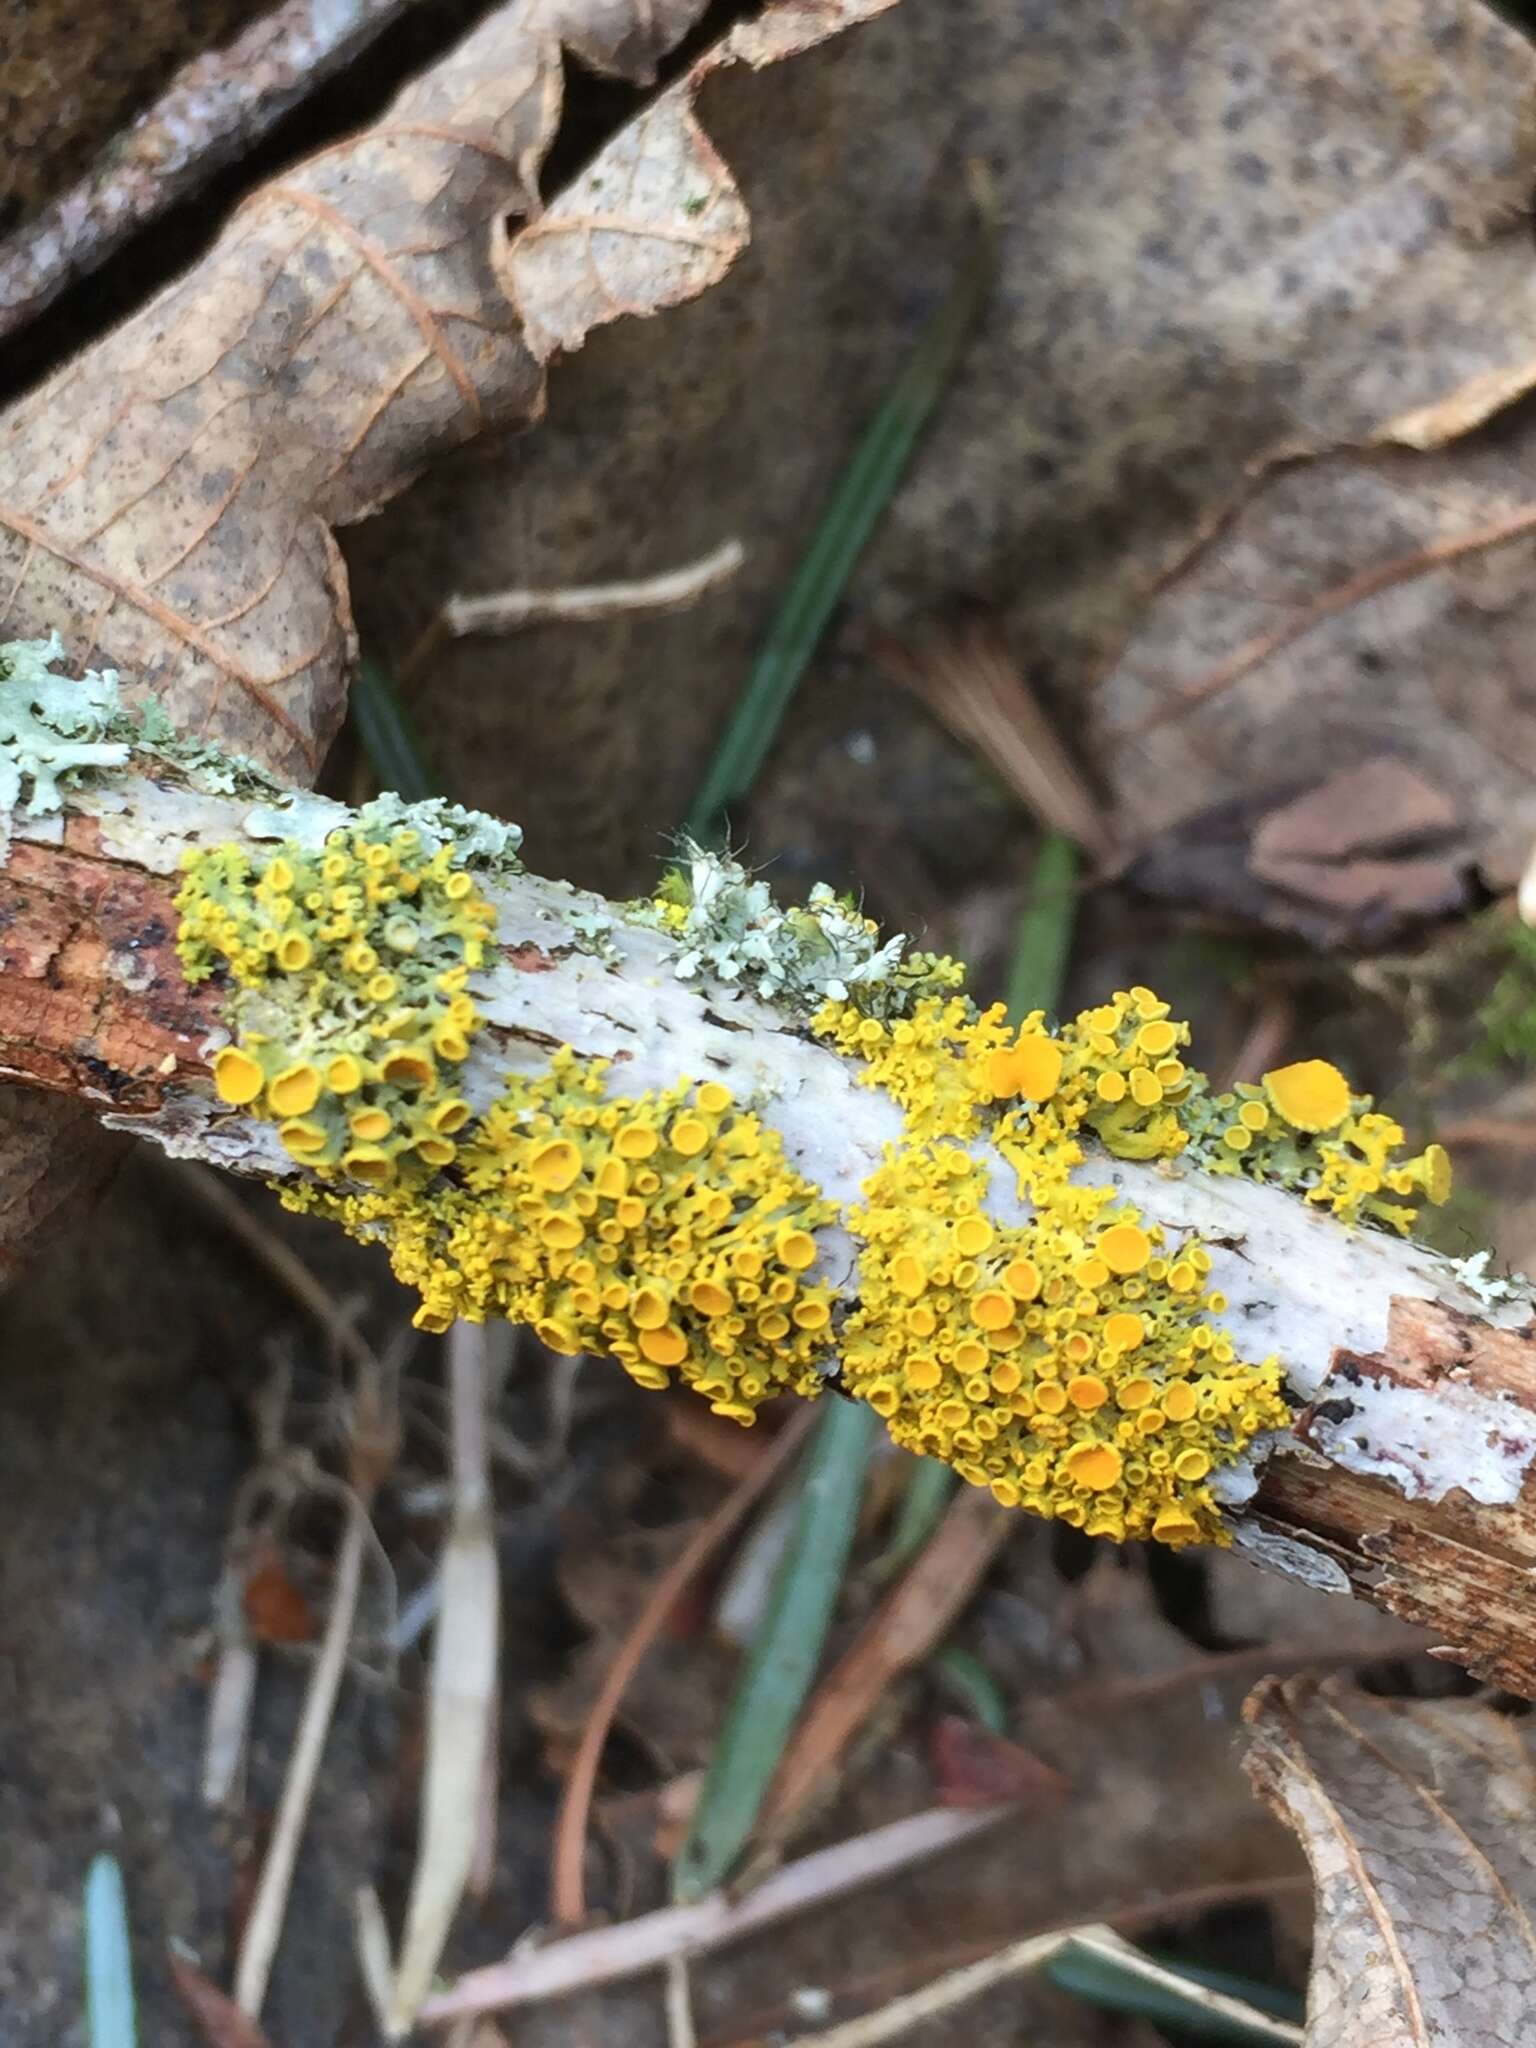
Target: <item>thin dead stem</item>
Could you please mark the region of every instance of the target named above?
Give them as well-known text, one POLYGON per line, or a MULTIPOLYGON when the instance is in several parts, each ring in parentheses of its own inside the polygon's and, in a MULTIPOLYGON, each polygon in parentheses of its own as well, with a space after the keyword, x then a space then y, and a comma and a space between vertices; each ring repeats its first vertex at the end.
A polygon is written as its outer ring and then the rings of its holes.
POLYGON ((459 1322, 449 1333, 447 1352, 450 1389, 453 1513, 440 1573, 441 1603, 435 1626, 420 1842, 386 2031, 387 2039, 404 2039, 428 1990, 476 1860, 495 1860, 488 1818, 495 1808, 494 1740, 498 1691, 500 1590, 492 1517, 488 1409, 495 1369, 492 1342, 484 1326, 459 1322))
POLYGON ((651 577, 584 586, 511 589, 478 597, 450 596, 406 656, 399 673, 402 684, 417 675, 445 641, 478 635, 505 635, 541 624, 593 622, 631 613, 658 613, 685 608, 735 575, 746 556, 740 540, 732 538, 695 561, 651 577))
POLYGON ((178 1162, 174 1169, 176 1185, 191 1192, 204 1208, 267 1269, 270 1274, 323 1331, 339 1356, 359 1374, 373 1374, 380 1368, 376 1353, 335 1299, 297 1254, 261 1222, 223 1179, 210 1168, 191 1162, 178 1162))
POLYGON ((1110 745, 1128 744, 1165 725, 1183 719, 1328 620, 1389 589, 1471 555, 1505 545, 1536 531, 1536 507, 1527 506, 1501 519, 1359 572, 1302 608, 1284 625, 1249 639, 1202 681, 1184 690, 1136 722, 1106 735, 1110 745))
POLYGON ((1195 1983, 1139 1954, 1105 1923, 1090 1923, 1022 1940, 949 1974, 871 2013, 813 2034, 799 2036, 794 2048, 878 2048, 1010 1979, 1039 1969, 1071 1946, 1106 1958, 1143 1981, 1165 1990, 1174 1990, 1192 2006, 1215 2018, 1242 2024, 1256 2038, 1287 2048, 1303 2048, 1303 2030, 1238 2000, 1195 1983))
POLYGON ((678 1954, 668 1959, 665 1972, 665 2013, 669 2048, 697 2048, 697 2038, 692 2009, 689 1963, 687 1954, 678 1954))
POLYGON ((283 1925, 295 1865, 344 1671, 360 1593, 364 1558, 374 1538, 370 1518, 371 1502, 397 1456, 398 1439, 393 1370, 369 1351, 366 1367, 355 1376, 350 1407, 347 1485, 343 1488, 345 1519, 325 1628, 309 1681, 269 1847, 240 1944, 235 1983, 235 2004, 252 2019, 259 2018, 283 1925))
MULTIPOLYGON (((1299 1875, 1210 1884, 1162 1895, 1104 1913, 1099 1923, 1126 1935, 1194 1917, 1221 1907, 1291 1898, 1311 1889, 1311 1878, 1299 1875)), ((994 1944, 979 1942, 912 1959, 825 1987, 838 2002, 863 2002, 899 1995, 903 1987, 984 1961, 996 1952, 994 1944)), ((792 2009, 781 2005, 752 2015, 749 2033, 711 2037, 704 2048, 767 2048, 793 2021, 792 2009)), ((1022 1938, 1062 1937, 1072 1923, 1057 1923, 1022 1938)), ((796 2048, 817 2037, 801 2036, 791 2044, 796 2048)))
POLYGON ((1014 1808, 1001 1806, 980 1810, 935 1808, 820 1851, 785 1866, 739 1900, 717 1891, 693 1905, 670 1907, 610 1926, 600 1926, 541 1946, 523 1946, 505 1961, 472 1971, 424 2003, 419 2016, 425 2025, 549 2000, 658 1969, 676 1954, 698 1956, 924 1861, 997 1825, 1014 1808))
POLYGON ((564 1787, 552 1850, 551 1918, 563 1926, 579 1926, 586 1918, 585 1855, 589 1815, 600 1759, 618 1706, 636 1669, 687 1586, 798 1450, 815 1416, 815 1409, 806 1404, 697 1531, 657 1583, 607 1671, 589 1716, 564 1787))
POLYGON ((337 1558, 331 1601, 319 1654, 313 1666, 273 1833, 241 1944, 235 1982, 235 2003, 252 2019, 260 2016, 284 1919, 293 1871, 344 1669, 357 1606, 368 1533, 368 1512, 364 1501, 354 1494, 349 1497, 342 1541, 337 1558))

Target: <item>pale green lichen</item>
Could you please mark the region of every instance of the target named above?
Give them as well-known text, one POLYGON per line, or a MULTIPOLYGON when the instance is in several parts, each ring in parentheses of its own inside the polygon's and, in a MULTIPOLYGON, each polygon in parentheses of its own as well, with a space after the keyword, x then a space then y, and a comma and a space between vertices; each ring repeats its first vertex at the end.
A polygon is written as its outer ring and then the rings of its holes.
POLYGON ((10 821, 19 810, 32 818, 58 812, 68 794, 79 791, 107 772, 122 770, 142 759, 144 765, 171 769, 194 786, 215 794, 277 792, 280 787, 258 764, 202 740, 179 735, 159 705, 124 706, 116 670, 88 671, 77 679, 54 672, 65 654, 57 633, 47 638, 0 643, 0 849, 8 842, 10 821))
POLYGON ((0 645, 0 810, 7 818, 21 808, 31 817, 59 811, 66 789, 76 786, 87 771, 123 767, 129 758, 131 742, 127 736, 113 736, 113 726, 121 717, 116 673, 91 671, 77 681, 54 674, 52 666, 64 657, 57 634, 45 640, 15 641, 0 645))
POLYGON ((679 946, 673 970, 679 980, 691 982, 707 977, 810 1013, 827 1001, 857 1000, 870 1015, 904 1015, 921 997, 958 986, 964 972, 957 964, 920 953, 908 955, 903 935, 882 941, 877 924, 823 883, 813 887, 804 907, 780 907, 764 881, 753 877, 735 860, 685 842, 683 864, 666 877, 654 898, 630 907, 631 920, 666 931, 679 946))
POLYGON ((1533 1291, 1533 1281, 1522 1273, 1512 1271, 1504 1275, 1490 1273, 1493 1251, 1486 1248, 1466 1257, 1449 1259, 1449 1263, 1461 1285, 1486 1308, 1495 1308, 1519 1300, 1529 1300, 1533 1291))

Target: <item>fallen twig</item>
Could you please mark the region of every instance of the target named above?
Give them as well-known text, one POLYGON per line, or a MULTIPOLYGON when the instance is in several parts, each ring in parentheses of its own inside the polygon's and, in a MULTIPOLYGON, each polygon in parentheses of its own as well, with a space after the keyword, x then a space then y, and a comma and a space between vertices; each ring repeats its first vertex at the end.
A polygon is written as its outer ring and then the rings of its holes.
MULTIPOLYGON (((1154 1896, 1104 1913, 1100 1922, 1125 1935, 1196 1916, 1229 1905, 1266 1902, 1292 1897, 1311 1889, 1311 1879, 1303 1873, 1292 1876, 1210 1884, 1154 1896)), ((944 1973, 985 1959, 996 1951, 993 1942, 971 1942, 931 1954, 908 1957, 881 1969, 821 1987, 838 2003, 869 2003, 899 1994, 907 1985, 924 1983, 944 1973)), ((776 2048, 795 2018, 792 2007, 782 2004, 751 2014, 746 2031, 708 2037, 703 2048, 776 2048)), ((1032 1930, 1032 1935, 1060 1934, 1072 1923, 1057 1923, 1032 1930)))
POLYGON ((17 331, 54 301, 73 281, 97 268, 118 245, 263 136, 318 83, 347 63, 411 4, 411 0, 346 0, 319 8, 309 0, 291 0, 258 19, 226 49, 202 54, 179 70, 159 99, 101 153, 86 175, 0 244, 0 338, 17 331))
POLYGON ((1098 1922, 1026 1938, 947 1975, 871 2013, 816 2033, 799 2036, 795 2048, 879 2048, 1010 1978, 1035 1971, 1073 1946, 1114 1960, 1119 1966, 1165 1990, 1175 1990, 1194 2011, 1240 2022, 1257 2038, 1301 2048, 1303 2030, 1170 1971, 1134 1950, 1104 1922, 1098 1922))
POLYGON ((451 595, 411 649, 400 669, 401 682, 418 674, 444 641, 479 635, 500 636, 547 623, 587 623, 638 612, 661 613, 684 609, 734 576, 746 557, 741 541, 732 537, 696 560, 652 577, 581 586, 511 589, 479 596, 451 595))
POLYGON ((250 2018, 259 2018, 282 1928, 293 1871, 344 1669, 361 1586, 363 1558, 371 1536, 369 1508, 378 1486, 393 1461, 397 1442, 385 1368, 376 1359, 354 1384, 345 1522, 334 1573, 330 1606, 318 1654, 311 1673, 272 1837, 240 1945, 235 1984, 235 2002, 250 2018))
POLYGON ((1405 1654, 1403 1647, 1390 1644, 1379 1633, 1265 1644, 1203 1655, 1167 1671, 1074 1686, 1054 1695, 1043 1696, 1033 1705, 1032 1715, 1042 1720, 1121 1711, 1194 1687, 1244 1680, 1286 1669, 1365 1664, 1405 1654))
POLYGON ((673 1955, 699 1955, 925 1860, 992 1827, 1012 1809, 999 1807, 977 1811, 934 1808, 790 1863, 738 1901, 719 1891, 693 1905, 670 1907, 611 1926, 599 1927, 538 1947, 525 1947, 501 1963, 470 1972, 423 2004, 419 2017, 424 2024, 546 2001, 579 1989, 590 1989, 660 1967, 673 1955))

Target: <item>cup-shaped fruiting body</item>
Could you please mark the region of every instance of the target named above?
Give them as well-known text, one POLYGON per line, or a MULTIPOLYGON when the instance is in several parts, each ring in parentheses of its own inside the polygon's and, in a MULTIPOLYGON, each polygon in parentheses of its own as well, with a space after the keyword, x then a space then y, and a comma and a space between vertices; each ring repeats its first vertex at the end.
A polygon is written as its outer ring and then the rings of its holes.
POLYGON ((190 857, 177 902, 181 915, 178 950, 190 981, 224 969, 236 986, 231 1015, 239 1041, 215 1055, 213 1082, 221 1100, 271 1118, 288 1153, 322 1177, 338 1175, 371 1184, 438 1170, 453 1160, 452 1133, 469 1113, 452 1087, 452 1069, 466 1057, 478 1015, 465 987, 469 974, 483 963, 495 930, 495 913, 451 842, 430 848, 410 824, 334 831, 318 852, 288 841, 266 857, 230 845, 190 857))
POLYGON ((1315 1058, 1266 1073, 1259 1084, 1242 1084, 1223 1094, 1204 1093, 1191 1102, 1185 1116, 1195 1157, 1206 1170, 1274 1182, 1300 1192, 1310 1204, 1325 1206, 1345 1223, 1368 1222, 1405 1234, 1412 1228, 1420 1201, 1443 1205, 1451 1191, 1451 1163, 1443 1147, 1432 1143, 1413 1156, 1403 1156, 1406 1134, 1400 1122, 1374 1109, 1370 1096, 1353 1093, 1344 1075, 1330 1063, 1315 1058))
MULTIPOLYGON (((865 1205, 845 1220, 861 1246, 858 1303, 839 1331, 844 1385, 876 1408, 899 1443, 944 1460, 998 1498, 1098 1534, 1181 1543, 1224 1536, 1208 1477, 1288 1420, 1280 1360, 1245 1361, 1219 1320, 1226 1301, 1210 1286, 1211 1254, 1193 1235, 1173 1241, 1109 1189, 1078 1180, 1088 1134, 1122 1158, 1174 1158, 1225 1119, 1242 1139, 1222 1138, 1222 1171, 1254 1170, 1281 1129, 1293 1183, 1352 1222, 1370 1188, 1445 1199, 1450 1171, 1439 1147, 1394 1166, 1389 1156, 1404 1134, 1321 1061, 1266 1077, 1266 1087, 1215 1099, 1182 1057, 1189 1033, 1150 990, 1137 988, 1083 1014, 1054 1034, 1037 1013, 1012 1030, 1001 1007, 979 1014, 961 998, 928 998, 895 1022, 871 1017, 854 1002, 826 1004, 814 1020, 817 1033, 867 1062, 865 1079, 888 1090, 905 1110, 905 1142, 864 1185, 865 1205), (1014 1171, 1029 1220, 1005 1226, 985 1214, 991 1177, 977 1141, 986 1138, 1014 1171)), ((1410 1212, 1377 1207, 1370 1214, 1398 1226, 1410 1212)))
POLYGON ((830 1334, 831 1294, 812 1274, 818 1258, 815 1230, 832 1219, 833 1208, 786 1160, 780 1138, 718 1083, 683 1083, 663 1093, 632 1098, 607 1096, 608 1063, 583 1063, 566 1047, 539 1080, 516 1080, 483 1116, 462 1128, 451 1180, 398 1181, 372 1194, 349 1194, 313 1185, 284 1196, 293 1204, 332 1215, 355 1234, 387 1242, 396 1274, 422 1294, 418 1325, 441 1331, 457 1317, 501 1316, 529 1323, 557 1353, 597 1352, 616 1357, 641 1385, 659 1389, 675 1375, 704 1395, 717 1413, 748 1423, 763 1399, 786 1388, 816 1392, 830 1334))

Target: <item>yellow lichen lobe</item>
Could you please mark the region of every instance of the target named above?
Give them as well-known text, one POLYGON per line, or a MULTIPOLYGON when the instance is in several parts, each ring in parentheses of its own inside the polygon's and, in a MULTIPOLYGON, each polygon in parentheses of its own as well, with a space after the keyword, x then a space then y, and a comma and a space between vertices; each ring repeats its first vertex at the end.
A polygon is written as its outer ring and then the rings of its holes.
POLYGON ((276 1122, 287 1150, 320 1175, 378 1179, 448 1163, 447 1128, 434 1117, 438 1057, 463 1058, 479 1015, 462 984, 495 930, 495 912, 448 843, 427 856, 414 828, 352 825, 333 832, 319 851, 289 841, 266 856, 233 844, 190 856, 179 895, 178 953, 190 981, 223 971, 234 985, 230 1014, 240 1042, 215 1057, 215 1090, 231 1106, 256 1108, 276 1122), (379 966, 386 954, 397 964, 386 973, 379 966))
POLYGON ((1351 1106, 1350 1088, 1342 1073, 1329 1062, 1314 1058, 1264 1073, 1263 1085, 1273 1107, 1293 1128, 1314 1134, 1335 1129, 1346 1118, 1351 1106))

